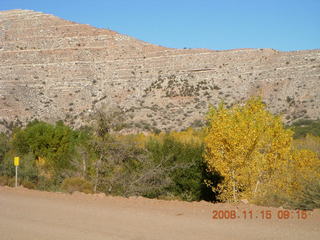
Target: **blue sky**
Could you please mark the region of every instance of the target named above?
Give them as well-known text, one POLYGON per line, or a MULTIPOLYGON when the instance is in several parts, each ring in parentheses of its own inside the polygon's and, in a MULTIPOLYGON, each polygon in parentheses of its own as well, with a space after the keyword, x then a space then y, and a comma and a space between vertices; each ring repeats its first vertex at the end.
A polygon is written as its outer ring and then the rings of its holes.
POLYGON ((157 45, 178 48, 206 48, 219 50, 241 48, 272 48, 285 51, 320 48, 320 0, 208 0, 170 0, 112 0, 33 0, 0 0, 0 10, 17 9, 29 9, 52 14, 65 19, 98 27, 111 29, 157 45))

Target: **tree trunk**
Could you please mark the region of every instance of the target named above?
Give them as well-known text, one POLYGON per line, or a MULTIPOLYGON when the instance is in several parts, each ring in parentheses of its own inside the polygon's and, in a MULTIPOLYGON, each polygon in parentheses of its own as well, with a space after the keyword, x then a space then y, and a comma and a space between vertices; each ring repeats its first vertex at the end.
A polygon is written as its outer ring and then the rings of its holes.
POLYGON ((87 170, 86 163, 86 159, 84 158, 82 159, 83 169, 83 178, 87 177, 86 176, 86 168, 87 170))
POLYGON ((254 194, 254 198, 256 195, 256 193, 258 189, 258 187, 260 183, 260 181, 258 180, 255 187, 254 194))
POLYGON ((99 171, 101 163, 102 157, 102 155, 100 155, 100 157, 96 164, 96 174, 95 179, 94 190, 93 188, 95 194, 97 191, 97 187, 99 180, 99 171))
POLYGON ((234 170, 232 171, 233 185, 233 197, 235 203, 236 201, 236 186, 235 181, 234 170))

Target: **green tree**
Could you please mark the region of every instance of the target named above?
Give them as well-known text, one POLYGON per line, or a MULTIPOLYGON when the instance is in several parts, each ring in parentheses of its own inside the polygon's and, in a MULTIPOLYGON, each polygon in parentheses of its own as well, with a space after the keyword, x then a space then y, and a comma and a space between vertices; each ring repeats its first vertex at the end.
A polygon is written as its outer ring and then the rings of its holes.
POLYGON ((3 163, 6 152, 9 150, 9 138, 4 133, 0 133, 0 166, 2 162, 3 163))
POLYGON ((34 157, 33 162, 30 159, 30 164, 36 164, 44 169, 47 175, 61 181, 64 176, 68 174, 68 170, 72 170, 72 161, 75 152, 74 150, 79 136, 78 132, 74 131, 69 127, 60 122, 55 125, 53 125, 43 122, 34 121, 28 124, 26 128, 16 131, 13 136, 12 145, 13 151, 20 156, 32 155, 34 157))

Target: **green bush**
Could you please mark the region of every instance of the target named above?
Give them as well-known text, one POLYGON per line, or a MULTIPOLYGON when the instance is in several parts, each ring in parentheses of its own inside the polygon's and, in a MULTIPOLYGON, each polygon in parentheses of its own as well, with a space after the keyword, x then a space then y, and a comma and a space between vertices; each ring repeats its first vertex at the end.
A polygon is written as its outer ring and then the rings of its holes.
MULTIPOLYGON (((29 123, 26 128, 17 130, 12 142, 12 150, 20 157, 28 155, 29 157, 30 164, 28 164, 30 167, 35 165, 36 159, 40 157, 46 160, 45 165, 47 171, 51 173, 54 177, 58 179, 65 175, 67 171, 72 169, 71 162, 74 156, 75 150, 75 146, 78 142, 79 136, 79 132, 73 130, 61 122, 58 122, 54 125, 43 122, 34 121, 29 123)), ((31 172, 35 169, 30 169, 27 171, 31 172)))
MULTIPOLYGON (((38 171, 35 162, 34 156, 31 152, 27 154, 20 157, 20 164, 18 168, 18 180, 21 181, 28 181, 33 183, 37 183, 38 177, 38 171)), ((13 164, 13 160, 14 156, 18 156, 12 152, 14 151, 10 151, 6 153, 6 154, 3 161, 0 165, 0 175, 1 175, 14 178, 15 174, 15 168, 13 164)))
POLYGON ((68 193, 72 193, 76 191, 87 193, 93 193, 93 187, 91 183, 81 178, 75 177, 71 178, 68 178, 63 181, 61 186, 62 190, 68 192, 68 193))
POLYGON ((4 135, 6 134, 0 133, 0 166, 3 163, 4 159, 4 157, 6 153, 9 149, 9 140, 8 136, 4 135))
POLYGON ((212 182, 216 182, 219 177, 206 171, 206 165, 203 160, 203 154, 204 148, 203 144, 184 143, 169 135, 164 137, 163 141, 151 140, 146 147, 151 156, 149 156, 156 165, 160 164, 164 170, 165 168, 163 178, 169 179, 168 184, 163 186, 163 192, 152 193, 147 197, 157 197, 174 196, 177 198, 188 201, 201 200, 203 199, 208 200, 214 200, 214 196, 211 189, 205 184, 205 180, 209 180, 212 182))
MULTIPOLYGON (((138 136, 125 136, 120 139, 111 137, 105 139, 102 146, 106 149, 97 156, 101 156, 101 161, 98 166, 99 178, 97 181, 97 190, 111 195, 132 196, 142 196, 150 198, 177 199, 191 201, 204 199, 211 201, 215 200, 211 188, 206 185, 204 181, 205 179, 215 183, 217 179, 216 175, 206 171, 206 166, 202 159, 203 151, 203 146, 201 142, 193 143, 184 142, 173 136, 167 134, 160 137, 146 137, 139 140, 145 144, 139 144, 138 136)), ((93 145, 92 149, 96 149, 93 145)))
MULTIPOLYGON (((48 191, 56 191, 63 190, 70 193, 77 191, 89 193, 97 191, 104 192, 108 194, 126 196, 143 196, 151 198, 173 198, 191 201, 196 200, 214 200, 214 195, 204 182, 205 178, 213 181, 211 173, 207 172, 202 158, 203 152, 203 146, 200 139, 196 144, 183 142, 179 137, 171 136, 171 134, 162 134, 150 136, 139 135, 125 136, 116 134, 118 120, 111 117, 99 116, 95 127, 90 127, 74 130, 60 122, 53 124, 36 121, 31 122, 24 128, 15 129, 11 136, 0 135, 0 175, 5 177, 0 177, 0 185, 14 186, 15 168, 13 164, 13 157, 20 156, 19 179, 24 187, 48 191), (76 175, 81 177, 68 178, 76 175)), ((193 140, 191 132, 188 136, 193 140)))
POLYGON ((300 138, 304 137, 308 134, 311 134, 315 136, 320 136, 320 120, 300 120, 294 123, 290 126, 288 127, 291 128, 294 132, 294 138, 300 138))

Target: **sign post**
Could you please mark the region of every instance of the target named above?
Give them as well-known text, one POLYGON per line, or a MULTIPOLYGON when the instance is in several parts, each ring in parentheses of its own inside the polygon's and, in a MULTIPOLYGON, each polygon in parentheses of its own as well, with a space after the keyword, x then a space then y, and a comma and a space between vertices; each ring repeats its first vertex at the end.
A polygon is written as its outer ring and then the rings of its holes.
POLYGON ((19 186, 18 185, 18 169, 20 158, 18 157, 14 157, 14 161, 15 171, 15 187, 19 186))

